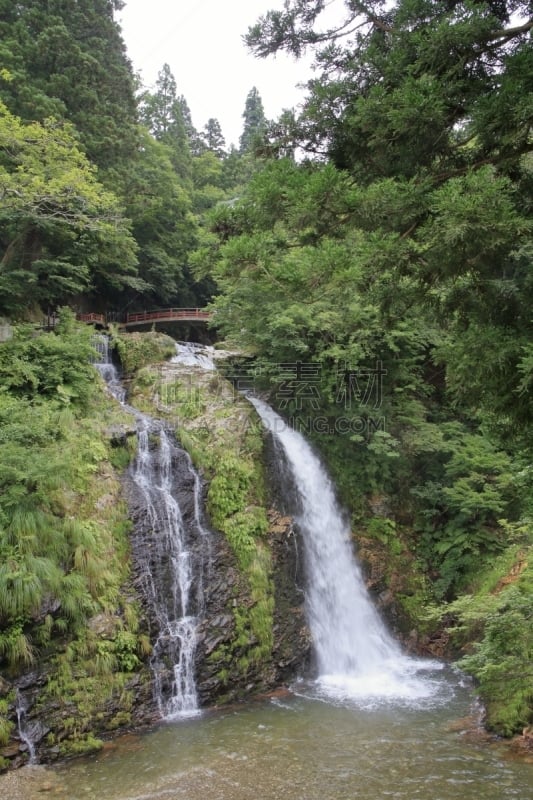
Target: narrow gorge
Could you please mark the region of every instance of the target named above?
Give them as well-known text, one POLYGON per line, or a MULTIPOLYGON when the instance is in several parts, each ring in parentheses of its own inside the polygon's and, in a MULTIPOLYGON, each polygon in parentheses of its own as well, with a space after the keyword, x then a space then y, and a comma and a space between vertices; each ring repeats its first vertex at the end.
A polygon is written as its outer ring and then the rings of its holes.
MULTIPOLYGON (((306 798, 340 797, 361 767, 376 797, 391 780, 380 741, 398 750, 407 730, 421 761, 411 766, 413 786, 423 786, 431 747, 446 766, 439 778, 452 792, 441 796, 450 800, 460 774, 473 789, 472 800, 488 773, 507 774, 498 753, 473 736, 483 717, 470 680, 441 661, 407 652, 381 616, 356 559, 347 513, 338 504, 335 488, 317 454, 301 434, 261 399, 223 378, 212 359, 226 355, 210 348, 172 342, 167 336, 134 334, 116 342, 125 364, 134 352, 137 366, 122 377, 113 362, 108 337, 97 337, 97 369, 105 382, 108 454, 122 471, 121 483, 111 483, 105 460, 97 471, 107 476, 95 507, 121 509, 128 541, 120 546, 126 568, 118 602, 88 619, 87 630, 71 642, 58 640, 35 668, 1 685, 13 723, 11 742, 2 752, 12 765, 43 769, 41 780, 75 800, 90 791, 121 800, 139 795, 160 799, 180 786, 191 800, 203 797, 214 774, 220 779, 220 796, 229 800, 246 796, 257 781, 265 798, 298 798, 304 784, 306 798), (338 760, 346 735, 354 742, 349 761, 326 780, 328 759, 338 760), (140 358, 138 349, 156 341, 168 360, 140 358), (296 748, 290 764, 286 759, 287 734, 296 748), (173 749, 179 742, 181 768, 175 773, 173 749), (477 754, 464 773, 464 749, 477 754), (135 736, 135 767, 128 750, 131 734, 135 736), (54 771, 30 765, 59 761, 54 771), (382 765, 370 778, 368 758, 382 765), (63 758, 86 753, 85 758, 70 765, 63 758), (97 753, 111 746, 113 755, 102 760, 97 753), (250 773, 240 769, 241 758, 253 765, 250 773), (136 762, 147 774, 145 789, 136 762), (468 745, 461 732, 473 737, 468 745)), ((527 798, 525 766, 516 765, 509 797, 527 798)), ((404 770, 401 749, 391 763, 392 770, 404 770)))

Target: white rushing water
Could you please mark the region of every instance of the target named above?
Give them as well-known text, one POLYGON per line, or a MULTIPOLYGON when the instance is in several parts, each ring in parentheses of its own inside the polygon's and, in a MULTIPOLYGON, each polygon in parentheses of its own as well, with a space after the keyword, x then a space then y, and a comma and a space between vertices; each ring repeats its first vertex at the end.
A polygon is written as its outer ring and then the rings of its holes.
POLYGON ((366 701, 389 699, 416 701, 433 695, 437 684, 427 676, 422 678, 419 673, 440 667, 436 662, 410 658, 404 655, 396 641, 390 635, 371 602, 352 548, 350 529, 337 503, 332 484, 316 454, 300 433, 294 430, 262 400, 249 396, 264 424, 283 449, 298 496, 295 518, 302 537, 306 567, 306 608, 316 656, 318 673, 317 684, 321 692, 330 697, 366 701))
MULTIPOLYGON (((196 647, 196 632, 202 610, 201 606, 202 592, 193 593, 193 581, 201 576, 194 575, 194 567, 201 573, 203 564, 193 564, 193 556, 190 547, 190 532, 185 525, 180 507, 175 495, 173 457, 175 449, 161 423, 142 415, 138 423, 138 451, 133 475, 133 479, 144 499, 145 518, 143 525, 148 537, 143 574, 144 591, 157 618, 158 632, 151 658, 156 699, 162 717, 168 719, 196 714, 198 707, 194 670, 194 658, 196 647), (173 678, 170 691, 165 686, 165 677, 169 660, 172 664, 173 678)), ((189 527, 202 537, 208 535, 201 521, 198 494, 201 486, 187 457, 187 466, 192 474, 194 519, 189 527)))
POLYGON ((189 342, 176 342, 176 355, 171 359, 171 363, 177 363, 186 366, 192 366, 211 371, 217 370, 214 360, 216 353, 215 348, 209 345, 205 345, 189 342))
POLYGON ((126 394, 117 369, 112 360, 109 344, 110 344, 109 336, 102 334, 95 334, 92 338, 92 344, 96 351, 96 353, 93 361, 93 365, 98 371, 107 385, 111 393, 120 403, 124 403, 126 394))
POLYGON ((28 726, 26 716, 28 708, 27 701, 23 693, 17 689, 16 694, 16 704, 17 726, 18 734, 21 741, 26 745, 28 752, 28 764, 32 765, 37 763, 36 750, 31 731, 31 726, 28 726))
MULTIPOLYGON (((188 454, 178 446, 161 421, 154 419, 130 406, 125 407, 136 417, 138 448, 132 472, 132 477, 142 503, 137 524, 142 527, 143 544, 135 550, 144 595, 156 620, 158 634, 152 649, 151 664, 154 680, 154 692, 160 715, 167 720, 196 715, 199 711, 195 680, 195 656, 198 628, 204 609, 204 571, 210 555, 210 535, 202 520, 201 503, 201 482, 188 454), (189 519, 186 524, 177 496, 179 480, 187 484, 190 497, 189 519), (169 686, 169 666, 173 675, 169 686), (178 461, 180 473, 177 477, 178 461)), ((108 336, 95 336, 94 344, 98 354, 95 364, 114 397, 124 405, 125 391, 110 356, 108 336)))

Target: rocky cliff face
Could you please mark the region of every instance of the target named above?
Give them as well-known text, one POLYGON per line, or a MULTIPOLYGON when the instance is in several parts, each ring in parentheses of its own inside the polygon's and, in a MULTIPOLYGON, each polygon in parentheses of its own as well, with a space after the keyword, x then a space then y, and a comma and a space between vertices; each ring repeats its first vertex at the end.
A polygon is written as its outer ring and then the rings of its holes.
MULTIPOLYGON (((241 398, 230 384, 212 371, 188 365, 169 363, 145 370, 132 384, 131 401, 145 411, 163 417, 193 459, 202 477, 205 521, 210 529, 209 565, 203 580, 204 605, 203 620, 199 628, 195 658, 197 693, 202 706, 238 701, 257 693, 268 692, 293 678, 304 669, 309 657, 310 641, 304 617, 301 566, 298 559, 297 537, 289 517, 283 515, 270 448, 251 405, 241 398)), ((185 476, 179 501, 185 520, 191 513, 185 476)), ((134 555, 141 544, 138 531, 132 537, 134 555)), ((170 669, 165 681, 171 681, 170 669)), ((130 509, 135 506, 130 495, 130 509)))
MULTIPOLYGON (((192 562, 198 564, 204 560, 202 575, 194 574, 191 595, 202 594, 202 620, 198 628, 195 655, 196 686, 200 705, 204 707, 241 700, 256 693, 270 691, 295 677, 296 673, 305 668, 310 648, 310 641, 304 615, 301 567, 297 539, 291 520, 274 507, 267 509, 268 526, 263 540, 268 552, 270 565, 269 588, 273 601, 272 624, 272 640, 269 653, 258 659, 246 657, 259 643, 252 630, 243 635, 242 624, 243 612, 253 609, 256 601, 246 571, 242 569, 237 555, 225 535, 204 519, 204 523, 209 527, 209 535, 190 539, 188 543, 192 562)), ((160 623, 152 606, 142 590, 152 531, 147 530, 143 515, 142 500, 130 474, 125 474, 124 489, 133 526, 130 537, 132 558, 132 576, 143 611, 143 618, 152 643, 158 638, 160 623)), ((194 528, 195 506, 195 489, 187 456, 178 450, 173 465, 175 490, 185 529, 194 528)), ((169 690, 173 680, 172 658, 169 653, 160 660, 166 665, 160 679, 164 690, 169 690)), ((201 504, 205 509, 209 485, 203 482, 201 504)), ((157 714, 152 697, 147 703, 148 716, 157 714)), ((275 492, 269 490, 273 504, 275 492)))
MULTIPOLYGON (((269 524, 267 539, 272 559, 272 577, 274 602, 272 647, 269 657, 258 663, 251 663, 246 672, 236 669, 233 675, 226 656, 238 637, 238 608, 250 607, 253 602, 247 581, 235 562, 235 557, 223 536, 215 533, 213 546, 212 579, 206 588, 207 598, 206 618, 201 627, 196 659, 198 691, 202 706, 238 700, 257 693, 270 691, 288 682, 304 669, 309 657, 310 641, 303 608, 303 596, 299 588, 299 574, 298 549, 291 519, 272 509, 268 512, 269 524)), ((233 649, 232 661, 238 664, 238 660, 254 642, 252 641, 233 649)))

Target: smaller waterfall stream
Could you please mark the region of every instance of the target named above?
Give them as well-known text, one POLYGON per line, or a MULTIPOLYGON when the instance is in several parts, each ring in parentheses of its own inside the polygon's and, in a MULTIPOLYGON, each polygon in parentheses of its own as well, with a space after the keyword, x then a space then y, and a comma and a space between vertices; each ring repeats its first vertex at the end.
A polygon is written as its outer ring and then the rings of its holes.
MULTIPOLYGON (((130 475, 136 490, 136 527, 139 532, 135 555, 141 586, 157 630, 151 658, 155 697, 160 715, 167 720, 199 713, 195 681, 195 656, 198 628, 204 609, 204 574, 210 553, 210 533, 203 523, 201 508, 201 482, 188 454, 178 446, 162 422, 147 415, 130 406, 124 406, 135 417, 137 425, 138 450, 130 475)), ((125 405, 125 391, 110 357, 108 336, 97 336, 94 344, 101 358, 95 364, 116 399, 125 405)))
POLYGON ((31 726, 27 726, 26 713, 28 708, 26 699, 22 692, 17 689, 16 696, 16 709, 18 734, 21 741, 26 745, 28 752, 28 764, 32 765, 37 763, 36 750, 35 744, 31 732, 31 726))
POLYGON ((196 646, 196 630, 202 614, 204 556, 208 549, 205 542, 193 554, 192 545, 195 538, 208 540, 208 532, 201 520, 199 499, 200 483, 188 456, 173 443, 161 423, 141 415, 138 424, 138 452, 132 477, 144 500, 144 519, 138 521, 144 532, 147 546, 144 551, 144 563, 141 574, 144 591, 157 621, 158 635, 154 645, 151 659, 157 703, 162 717, 168 719, 199 713, 194 674, 194 658, 196 646), (175 475, 178 453, 188 470, 193 496, 193 517, 186 526, 180 505, 176 497, 175 475), (170 687, 166 686, 167 664, 172 663, 172 682, 170 687))
POLYGON ((419 678, 419 670, 439 668, 436 663, 406 657, 385 627, 369 598, 359 567, 353 554, 349 528, 336 501, 332 484, 317 456, 301 434, 289 427, 286 422, 265 403, 252 396, 248 396, 265 425, 284 452, 298 496, 298 503, 294 515, 302 536, 307 576, 306 602, 308 619, 316 655, 319 687, 327 695, 340 698, 418 700, 432 695, 436 686, 432 680, 419 678))
MULTIPOLYGON (((92 338, 92 345, 96 351, 95 356, 93 361, 93 365, 98 371, 106 383, 111 394, 122 404, 125 402, 126 392, 116 367, 112 361, 109 343, 109 336, 102 334, 95 334, 92 338)), ((133 413, 137 413, 134 409, 130 409, 133 413)))

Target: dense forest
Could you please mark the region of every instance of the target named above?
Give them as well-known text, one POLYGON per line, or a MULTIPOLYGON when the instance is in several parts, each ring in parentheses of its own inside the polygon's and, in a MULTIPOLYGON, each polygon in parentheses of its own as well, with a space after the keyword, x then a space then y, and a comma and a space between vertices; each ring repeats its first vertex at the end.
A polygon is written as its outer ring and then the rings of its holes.
MULTIPOLYGON (((530 3, 518 1, 344 0, 345 18, 329 29, 324 20, 325 0, 286 0, 283 10, 269 12, 246 33, 247 46, 261 59, 284 50, 296 56, 313 51, 316 65, 302 109, 267 121, 256 86, 245 100, 240 146, 227 149, 219 122, 213 118, 199 132, 169 66, 164 64, 152 91, 139 86, 114 17, 120 0, 0 0, 0 314, 17 325, 14 338, 0 346, 0 402, 2 457, 0 472, 0 657, 14 669, 31 662, 29 627, 35 606, 54 595, 68 611, 60 620, 61 632, 75 631, 92 613, 96 596, 115 597, 117 587, 98 558, 86 569, 63 569, 98 533, 75 525, 56 498, 61 471, 48 468, 69 439, 71 420, 89 418, 97 406, 88 361, 90 342, 67 313, 57 332, 35 337, 30 323, 65 305, 77 310, 121 311, 129 307, 206 306, 215 311, 216 334, 246 355, 238 370, 266 391, 292 424, 306 430, 323 454, 352 517, 354 531, 381 543, 391 561, 408 552, 417 584, 397 601, 414 625, 446 628, 450 651, 479 682, 491 729, 508 736, 533 723, 532 528, 532 317, 533 53, 530 3)), ((87 463, 98 460, 87 425, 82 445, 87 463)), ((42 643, 54 634, 40 625, 42 643)), ((87 477, 76 460, 77 481, 87 477)))
POLYGON ((66 303, 82 308, 121 310, 134 301, 145 306, 204 304, 213 292, 212 279, 195 279, 190 270, 190 257, 201 237, 204 211, 237 193, 255 169, 251 149, 255 135, 267 127, 261 100, 254 86, 246 99, 240 148, 227 151, 218 120, 210 118, 201 132, 194 128, 186 99, 178 94, 176 81, 167 64, 162 66, 153 92, 138 87, 113 13, 121 4, 107 0, 14 4, 3 1, 0 17, 1 186, 2 190, 1 231, 0 313, 22 317, 66 303))

